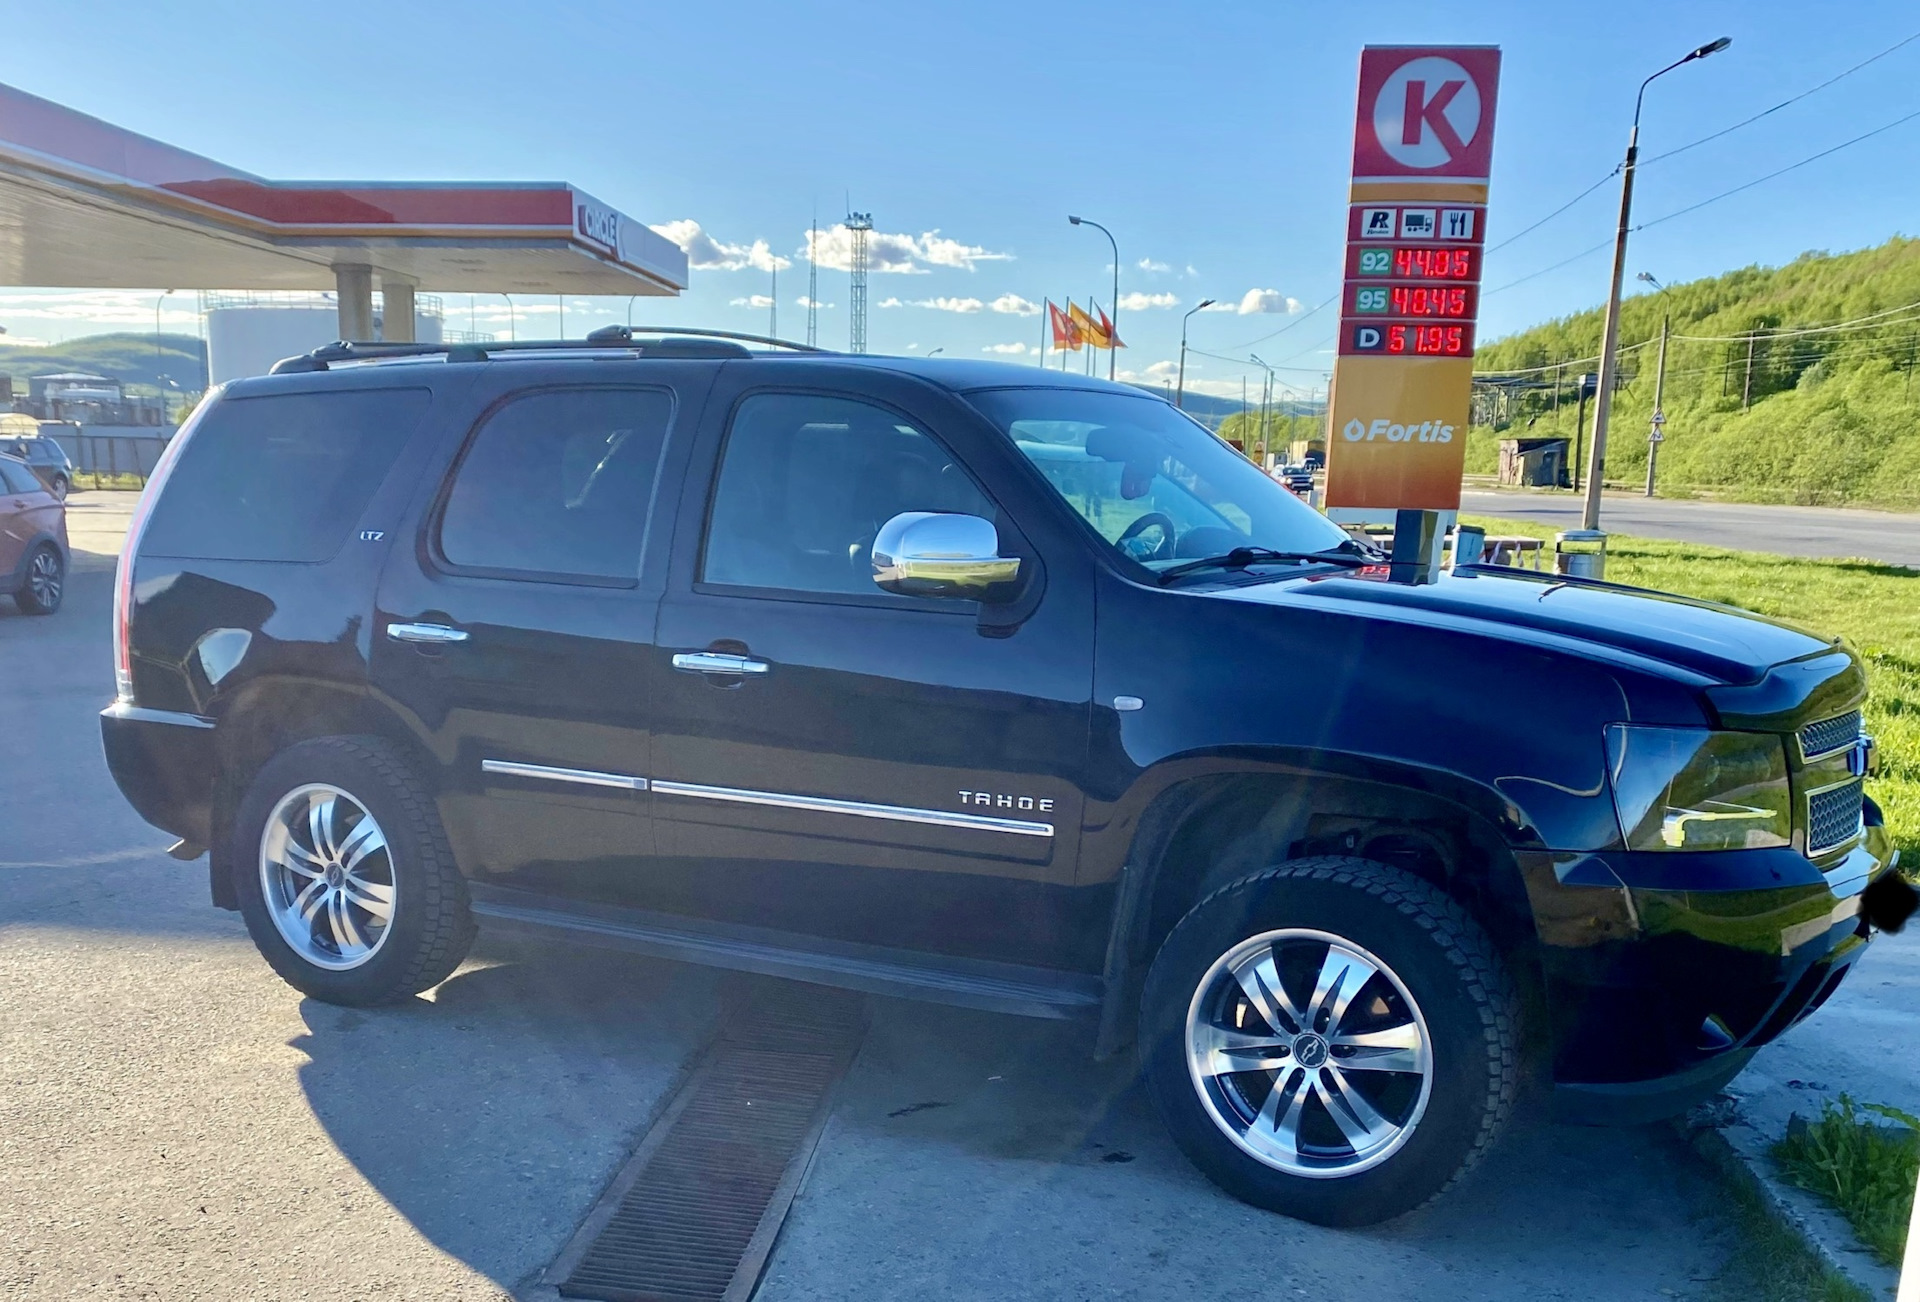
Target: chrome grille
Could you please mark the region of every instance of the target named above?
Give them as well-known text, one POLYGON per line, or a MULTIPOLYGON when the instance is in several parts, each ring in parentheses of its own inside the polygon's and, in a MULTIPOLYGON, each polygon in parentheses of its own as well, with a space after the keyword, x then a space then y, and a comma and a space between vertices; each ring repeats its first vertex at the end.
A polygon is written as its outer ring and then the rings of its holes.
POLYGON ((1814 855, 1844 844, 1858 834, 1862 826, 1863 780, 1856 779, 1842 785, 1812 793, 1808 799, 1807 854, 1814 855))
POLYGON ((1861 734, 1862 716, 1858 710, 1808 725, 1800 730, 1799 739, 1803 758, 1810 760, 1845 748, 1853 744, 1861 734))

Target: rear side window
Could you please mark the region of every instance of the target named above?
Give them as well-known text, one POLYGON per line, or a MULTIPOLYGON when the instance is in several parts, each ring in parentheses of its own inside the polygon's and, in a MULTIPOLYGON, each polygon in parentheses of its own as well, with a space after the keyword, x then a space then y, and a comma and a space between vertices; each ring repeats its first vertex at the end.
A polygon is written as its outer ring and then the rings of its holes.
POLYGON ((206 413, 155 507, 142 540, 142 553, 179 558, 322 562, 340 549, 427 410, 430 395, 423 389, 382 389, 272 395, 222 400, 206 413))
POLYGON ((497 577, 637 581, 659 466, 673 410, 672 395, 660 390, 579 389, 539 392, 516 398, 494 412, 478 430, 455 472, 439 527, 439 554, 450 567, 497 577))

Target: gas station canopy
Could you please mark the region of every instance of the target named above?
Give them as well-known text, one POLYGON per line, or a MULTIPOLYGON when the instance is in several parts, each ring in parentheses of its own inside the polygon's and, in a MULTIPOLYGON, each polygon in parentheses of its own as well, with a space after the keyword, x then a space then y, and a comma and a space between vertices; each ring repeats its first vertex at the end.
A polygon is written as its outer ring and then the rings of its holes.
POLYGON ((676 244, 567 183, 283 182, 254 176, 0 84, 0 284, 21 286, 339 291, 342 338, 370 338, 372 281, 392 300, 415 290, 665 296, 686 288, 688 260, 676 244))

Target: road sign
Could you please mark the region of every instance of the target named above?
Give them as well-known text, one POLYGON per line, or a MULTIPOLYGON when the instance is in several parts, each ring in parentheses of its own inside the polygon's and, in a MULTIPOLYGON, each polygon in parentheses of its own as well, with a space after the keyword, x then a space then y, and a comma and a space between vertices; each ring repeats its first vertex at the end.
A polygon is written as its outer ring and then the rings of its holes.
POLYGON ((1326 503, 1330 508, 1456 510, 1459 504, 1485 226, 1485 209, 1500 55, 1493 47, 1367 47, 1361 59, 1341 326, 1329 411, 1326 503))

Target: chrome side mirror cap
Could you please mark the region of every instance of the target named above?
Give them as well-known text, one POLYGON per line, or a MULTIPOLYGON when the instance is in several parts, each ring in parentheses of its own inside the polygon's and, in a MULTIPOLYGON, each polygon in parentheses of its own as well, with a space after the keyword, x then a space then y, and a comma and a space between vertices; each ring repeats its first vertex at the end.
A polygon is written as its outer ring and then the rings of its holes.
POLYGON ((907 512, 892 517, 879 529, 871 549, 874 582, 882 589, 899 595, 983 599, 991 587, 1013 581, 1020 573, 1020 558, 1000 556, 997 531, 990 521, 963 513, 907 512))

